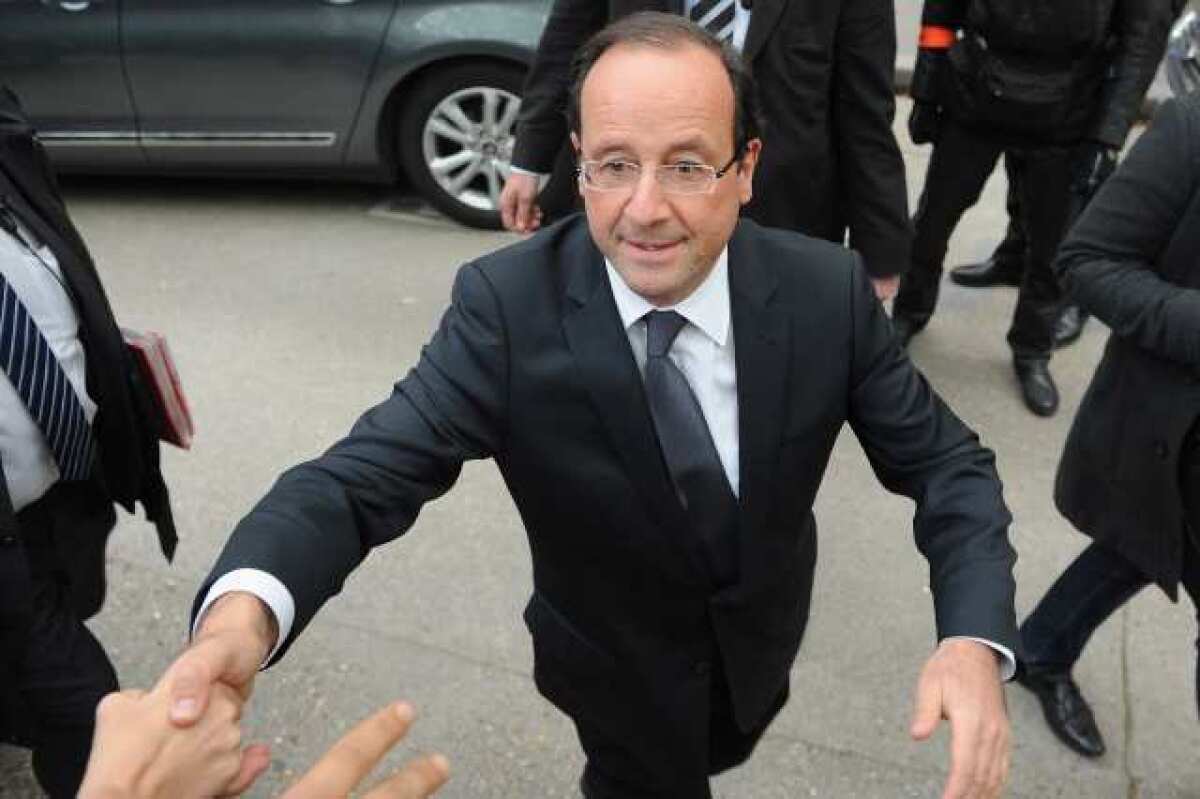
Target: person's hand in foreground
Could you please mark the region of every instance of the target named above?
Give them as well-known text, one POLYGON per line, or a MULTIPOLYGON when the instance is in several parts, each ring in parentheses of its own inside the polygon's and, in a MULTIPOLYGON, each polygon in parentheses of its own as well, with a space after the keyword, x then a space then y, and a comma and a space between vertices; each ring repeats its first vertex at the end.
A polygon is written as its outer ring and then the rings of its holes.
POLYGON ((1010 732, 996 652, 988 646, 968 639, 947 639, 942 642, 924 666, 918 682, 915 711, 910 731, 915 740, 927 740, 943 718, 949 721, 951 729, 951 767, 942 799, 970 799, 998 797, 1002 792, 1008 775, 1010 752, 1010 732))
MULTIPOLYGON (((406 735, 414 716, 413 708, 405 703, 393 703, 360 722, 345 735, 299 780, 282 795, 281 799, 333 799, 348 796, 371 771, 381 758, 406 735)), ((449 764, 441 754, 433 754, 416 759, 365 794, 362 799, 424 799, 435 793, 449 778, 449 764)))
POLYGON ((541 224, 542 212, 536 201, 539 187, 539 178, 534 175, 512 172, 508 177, 502 189, 499 203, 502 223, 507 230, 523 234, 535 232, 541 224))
POLYGON ((168 673, 151 692, 129 690, 108 694, 98 706, 92 751, 78 797, 82 799, 180 799, 242 793, 269 766, 269 750, 264 744, 242 748, 239 723, 242 700, 233 689, 218 683, 209 690, 206 714, 185 729, 178 729, 168 721, 168 673))
POLYGON ((243 704, 249 699, 255 675, 274 646, 278 633, 273 615, 258 598, 248 593, 235 592, 219 597, 208 609, 192 642, 177 658, 163 677, 170 700, 169 718, 177 727, 185 727, 195 723, 204 716, 213 686, 223 684, 234 690, 243 704))

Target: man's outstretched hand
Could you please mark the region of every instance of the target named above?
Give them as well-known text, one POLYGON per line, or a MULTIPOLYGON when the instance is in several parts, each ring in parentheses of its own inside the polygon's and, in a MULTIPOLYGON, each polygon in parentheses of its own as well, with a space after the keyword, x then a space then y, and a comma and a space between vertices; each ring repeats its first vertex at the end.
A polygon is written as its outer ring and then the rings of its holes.
MULTIPOLYGON (((386 707, 359 723, 346 734, 298 781, 285 792, 280 799, 328 799, 347 797, 371 771, 383 756, 406 735, 414 717, 413 707, 405 703, 396 703, 386 707)), ((449 778, 449 764, 443 756, 435 754, 416 759, 368 792, 362 799, 425 799, 437 791, 449 778)))
POLYGON ((1010 752, 1010 732, 996 652, 988 646, 968 639, 947 639, 942 642, 923 668, 917 687, 916 705, 910 732, 915 740, 927 740, 943 719, 949 721, 951 729, 951 765, 943 799, 990 799, 1001 795, 1008 775, 1010 752))
POLYGON ((169 667, 163 678, 170 701, 169 716, 172 723, 181 728, 196 723, 206 712, 213 686, 220 683, 234 690, 243 703, 249 699, 255 675, 275 644, 277 629, 273 615, 258 598, 248 593, 234 592, 220 597, 209 607, 192 643, 169 667))

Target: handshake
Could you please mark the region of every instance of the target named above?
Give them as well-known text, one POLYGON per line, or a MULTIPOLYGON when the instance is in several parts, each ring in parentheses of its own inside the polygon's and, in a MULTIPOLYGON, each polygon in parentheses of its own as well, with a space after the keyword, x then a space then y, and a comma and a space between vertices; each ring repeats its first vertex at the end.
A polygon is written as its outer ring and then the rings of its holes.
MULTIPOLYGON (((218 622, 230 619, 230 612, 209 613, 217 624, 206 624, 191 646, 168 669, 151 692, 128 690, 108 695, 99 705, 92 750, 79 795, 80 799, 157 799, 158 798, 234 796, 246 791, 269 766, 269 749, 264 744, 243 747, 239 722, 257 667, 265 653, 234 627, 226 627, 218 622)), ((349 796, 386 753, 407 735, 415 710, 405 702, 393 703, 360 722, 327 751, 326 754, 298 781, 287 789, 282 799, 328 799, 349 796)), ((413 761, 365 795, 366 799, 424 799, 438 790, 450 774, 446 759, 436 753, 413 761)), ((232 611, 236 619, 237 601, 219 610, 232 611)))

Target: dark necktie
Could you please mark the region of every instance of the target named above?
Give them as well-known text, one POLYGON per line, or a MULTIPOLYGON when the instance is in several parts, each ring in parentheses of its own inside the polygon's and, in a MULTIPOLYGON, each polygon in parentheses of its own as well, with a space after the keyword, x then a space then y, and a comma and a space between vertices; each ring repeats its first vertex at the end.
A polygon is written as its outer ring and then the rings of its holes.
POLYGON ((690 19, 706 29, 721 41, 729 41, 733 36, 736 11, 735 6, 737 0, 697 0, 689 14, 690 19))
POLYGON ((0 272, 0 365, 43 434, 58 465, 63 481, 82 480, 89 476, 93 452, 93 438, 84 410, 74 389, 48 343, 5 277, 0 272))
POLYGON ((732 583, 737 573, 737 504, 698 401, 684 375, 666 353, 687 321, 675 311, 652 311, 646 315, 647 330, 646 393, 665 462, 692 529, 697 535, 715 580, 721 585, 732 583))

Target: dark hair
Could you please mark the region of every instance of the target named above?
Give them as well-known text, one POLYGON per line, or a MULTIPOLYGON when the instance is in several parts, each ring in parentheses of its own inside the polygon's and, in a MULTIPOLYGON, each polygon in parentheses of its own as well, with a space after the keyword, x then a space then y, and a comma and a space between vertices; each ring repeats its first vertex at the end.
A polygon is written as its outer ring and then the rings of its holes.
POLYGON ((738 155, 750 140, 760 137, 761 124, 756 89, 749 64, 731 47, 723 43, 705 29, 681 15, 649 11, 642 11, 619 19, 592 36, 574 56, 571 71, 572 80, 566 112, 570 132, 580 133, 581 123, 581 97, 584 81, 600 57, 612 47, 623 44, 663 49, 675 49, 688 44, 695 45, 716 55, 724 67, 734 94, 735 108, 733 138, 738 155))

